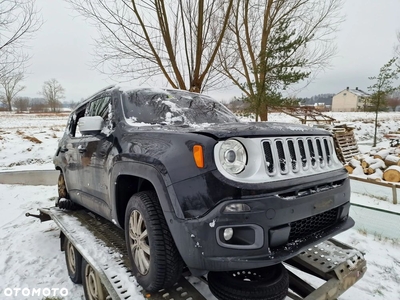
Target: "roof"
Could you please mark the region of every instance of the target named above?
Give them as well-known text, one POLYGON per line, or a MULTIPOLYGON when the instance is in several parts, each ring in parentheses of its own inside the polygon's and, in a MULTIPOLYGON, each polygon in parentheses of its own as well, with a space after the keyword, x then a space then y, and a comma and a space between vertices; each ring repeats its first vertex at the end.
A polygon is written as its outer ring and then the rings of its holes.
POLYGON ((363 97, 370 96, 370 94, 360 89, 345 89, 340 92, 336 94, 335 95, 335 96, 345 91, 351 92, 352 93, 358 96, 363 97))

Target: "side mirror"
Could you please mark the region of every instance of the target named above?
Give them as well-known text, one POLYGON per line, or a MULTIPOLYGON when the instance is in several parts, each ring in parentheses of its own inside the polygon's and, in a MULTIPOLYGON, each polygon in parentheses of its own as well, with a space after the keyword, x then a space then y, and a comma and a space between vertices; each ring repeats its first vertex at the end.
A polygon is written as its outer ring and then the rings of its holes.
POLYGON ((90 116, 88 117, 83 117, 79 119, 78 124, 79 131, 80 131, 82 135, 95 135, 100 133, 104 126, 104 121, 102 117, 98 116, 90 116))

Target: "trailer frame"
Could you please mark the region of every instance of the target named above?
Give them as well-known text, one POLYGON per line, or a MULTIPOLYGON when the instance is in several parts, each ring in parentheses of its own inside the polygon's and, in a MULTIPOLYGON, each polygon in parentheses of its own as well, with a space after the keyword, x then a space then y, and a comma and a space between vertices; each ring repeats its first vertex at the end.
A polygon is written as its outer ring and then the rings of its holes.
MULTIPOLYGON (((76 249, 97 273, 109 294, 108 299, 132 299, 135 294, 136 288, 133 290, 131 285, 136 285, 135 280, 129 269, 129 262, 126 250, 123 231, 112 223, 86 210, 65 211, 55 207, 49 208, 40 208, 37 215, 28 213, 25 215, 39 218, 42 222, 53 220, 60 229, 60 247, 62 251, 64 239, 69 239, 76 249), (101 252, 90 251, 90 247, 94 242, 101 246, 101 252), (105 264, 102 260, 106 256, 110 257, 105 264)), ((289 286, 288 297, 295 300, 331 300, 336 299, 363 277, 367 269, 363 253, 334 239, 330 239, 305 250, 298 255, 284 262, 289 274, 289 286), (307 275, 316 277, 326 281, 320 286, 315 288, 308 283, 306 279, 300 277, 301 272, 307 275)), ((155 300, 167 300, 171 299, 178 300, 203 300, 207 299, 183 275, 178 283, 168 290, 162 290, 156 293, 148 293, 142 289, 142 293, 145 298, 155 300)), ((207 283, 206 277, 200 277, 201 281, 207 283)))

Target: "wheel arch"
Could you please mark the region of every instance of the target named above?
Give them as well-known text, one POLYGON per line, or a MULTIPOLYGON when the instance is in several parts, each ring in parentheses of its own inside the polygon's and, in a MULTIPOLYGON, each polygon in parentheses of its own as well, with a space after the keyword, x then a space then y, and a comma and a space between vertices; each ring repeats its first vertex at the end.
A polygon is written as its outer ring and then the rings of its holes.
POLYGON ((148 190, 154 190, 156 193, 165 216, 167 220, 173 214, 179 218, 183 218, 183 213, 172 188, 170 185, 169 177, 165 174, 162 175, 154 166, 142 163, 130 162, 117 162, 113 167, 111 177, 110 191, 112 210, 112 216, 119 227, 124 228, 124 222, 126 207, 131 196, 138 192, 148 190))

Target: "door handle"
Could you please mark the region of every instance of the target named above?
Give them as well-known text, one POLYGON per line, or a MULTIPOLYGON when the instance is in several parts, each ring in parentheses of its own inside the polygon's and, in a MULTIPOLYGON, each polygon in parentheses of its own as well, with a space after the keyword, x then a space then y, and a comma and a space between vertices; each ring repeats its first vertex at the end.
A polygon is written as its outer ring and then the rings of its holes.
POLYGON ((79 145, 78 148, 79 153, 83 153, 86 152, 86 148, 81 145, 79 145))
POLYGON ((63 153, 67 152, 68 150, 68 148, 67 148, 63 146, 63 147, 60 148, 60 152, 63 153))

